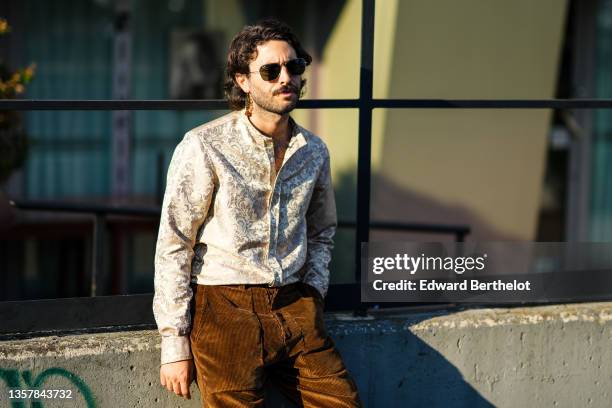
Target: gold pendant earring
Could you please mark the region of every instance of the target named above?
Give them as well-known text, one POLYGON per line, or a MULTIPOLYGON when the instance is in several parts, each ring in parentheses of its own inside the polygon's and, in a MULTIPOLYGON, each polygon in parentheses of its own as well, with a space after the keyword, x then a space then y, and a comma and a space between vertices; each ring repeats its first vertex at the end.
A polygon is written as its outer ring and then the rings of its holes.
POLYGON ((252 114, 252 102, 251 98, 250 93, 247 93, 246 96, 246 102, 245 115, 250 118, 252 114))

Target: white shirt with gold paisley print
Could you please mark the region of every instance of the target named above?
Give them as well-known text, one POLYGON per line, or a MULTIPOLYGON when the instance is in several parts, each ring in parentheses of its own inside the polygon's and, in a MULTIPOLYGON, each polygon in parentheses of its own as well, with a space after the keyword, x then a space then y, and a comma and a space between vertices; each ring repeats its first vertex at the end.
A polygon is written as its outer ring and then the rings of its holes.
POLYGON ((275 177, 273 140, 254 127, 242 111, 236 111, 188 131, 175 150, 169 167, 156 249, 153 312, 162 338, 161 364, 192 358, 189 344, 190 320, 191 282, 207 285, 246 284, 266 284, 280 286, 300 281, 310 284, 325 296, 329 282, 329 264, 337 222, 334 195, 331 182, 329 151, 321 139, 293 122, 293 131, 279 172, 275 177))

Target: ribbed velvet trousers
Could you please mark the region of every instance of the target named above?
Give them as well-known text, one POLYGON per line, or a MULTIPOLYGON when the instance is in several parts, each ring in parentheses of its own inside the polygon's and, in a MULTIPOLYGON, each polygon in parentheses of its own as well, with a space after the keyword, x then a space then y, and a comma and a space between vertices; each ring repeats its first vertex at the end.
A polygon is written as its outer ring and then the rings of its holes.
POLYGON ((355 383, 349 374, 333 341, 327 334, 323 318, 323 300, 315 288, 299 282, 280 287, 268 287, 264 285, 234 285, 214 286, 193 284, 191 345, 197 374, 196 381, 201 393, 203 407, 264 407, 264 383, 271 382, 287 397, 300 407, 361 407, 360 401, 355 383))

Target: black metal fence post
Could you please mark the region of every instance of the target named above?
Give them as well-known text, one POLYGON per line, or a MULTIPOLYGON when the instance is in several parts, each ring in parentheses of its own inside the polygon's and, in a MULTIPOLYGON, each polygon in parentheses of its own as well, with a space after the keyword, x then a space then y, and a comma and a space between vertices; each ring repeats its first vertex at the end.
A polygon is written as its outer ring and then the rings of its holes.
POLYGON ((375 0, 362 0, 361 50, 359 113, 358 165, 357 172, 357 226, 355 248, 355 279, 358 284, 361 280, 361 244, 369 241, 370 213, 371 154, 371 143, 373 98, 373 69, 375 0))
POLYGON ((103 270, 105 250, 106 215, 102 212, 96 212, 94 216, 93 241, 92 261, 91 282, 91 291, 90 296, 96 296, 97 292, 98 278, 104 275, 103 270))

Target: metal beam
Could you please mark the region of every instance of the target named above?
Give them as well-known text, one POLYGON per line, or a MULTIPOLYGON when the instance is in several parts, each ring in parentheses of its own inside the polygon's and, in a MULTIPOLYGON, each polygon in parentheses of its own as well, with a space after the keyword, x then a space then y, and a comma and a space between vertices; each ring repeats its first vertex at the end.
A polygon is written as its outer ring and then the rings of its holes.
POLYGON ((374 28, 375 0, 362 0, 361 48, 359 114, 358 158, 357 177, 357 224, 355 248, 355 281, 359 283, 361 278, 361 244, 369 241, 370 205, 371 159, 371 135, 372 129, 373 89, 374 28))
MULTIPOLYGON (((480 100, 472 99, 375 99, 365 102, 358 99, 318 99, 314 100, 302 100, 298 102, 297 109, 329 109, 356 108, 417 109, 563 109, 612 109, 612 99, 501 99, 497 100, 491 99, 480 100)), ((229 110, 226 100, 221 100, 12 100, 0 100, 0 110, 16 110, 21 111, 44 110, 64 110, 68 111, 85 110, 229 110)))

